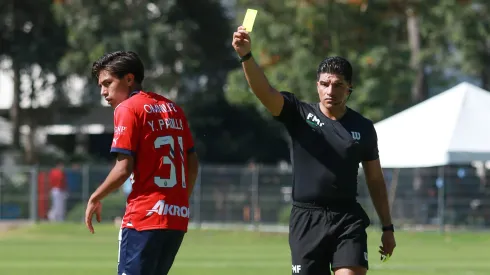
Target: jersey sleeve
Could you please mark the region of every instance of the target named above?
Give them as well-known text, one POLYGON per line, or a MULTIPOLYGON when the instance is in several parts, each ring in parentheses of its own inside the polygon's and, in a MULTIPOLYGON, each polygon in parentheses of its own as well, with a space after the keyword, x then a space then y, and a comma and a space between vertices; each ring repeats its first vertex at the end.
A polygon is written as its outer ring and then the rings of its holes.
POLYGON ((362 157, 362 161, 370 161, 375 160, 379 158, 378 143, 377 134, 374 126, 371 122, 368 128, 367 127, 366 135, 366 139, 365 148, 362 157))
POLYGON ((137 118, 135 112, 125 106, 118 106, 115 111, 114 118, 114 134, 110 152, 114 154, 119 153, 134 156, 136 155, 138 143, 138 139, 137 118))
POLYGON ((188 153, 192 153, 195 152, 194 142, 193 138, 192 133, 188 124, 187 120, 185 118, 184 123, 184 151, 188 153))
POLYGON ((285 124, 290 124, 295 120, 298 115, 300 111, 300 107, 301 103, 298 99, 293 93, 282 91, 281 94, 284 98, 284 104, 280 114, 279 115, 275 117, 275 119, 285 124))

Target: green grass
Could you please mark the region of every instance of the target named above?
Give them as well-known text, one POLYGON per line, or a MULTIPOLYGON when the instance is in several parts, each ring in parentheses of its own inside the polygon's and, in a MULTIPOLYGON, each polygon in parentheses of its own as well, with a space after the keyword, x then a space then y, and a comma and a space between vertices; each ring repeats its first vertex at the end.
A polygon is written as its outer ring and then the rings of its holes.
MULTIPOLYGON (((116 274, 118 244, 117 237, 118 228, 107 225, 96 225, 96 234, 92 235, 81 225, 60 224, 56 225, 45 224, 31 228, 25 228, 0 235, 0 275, 84 275, 88 274, 107 275, 116 274)), ((291 267, 287 235, 283 234, 259 233, 235 231, 218 231, 192 230, 187 235, 170 275, 278 275, 291 274, 291 267)), ((377 252, 380 236, 377 232, 370 232, 369 244, 371 269, 369 274, 386 274, 419 275, 450 274, 465 275, 490 274, 490 233, 455 233, 443 236, 437 233, 420 233, 396 232, 398 247, 394 256, 388 263, 381 264, 377 252)))

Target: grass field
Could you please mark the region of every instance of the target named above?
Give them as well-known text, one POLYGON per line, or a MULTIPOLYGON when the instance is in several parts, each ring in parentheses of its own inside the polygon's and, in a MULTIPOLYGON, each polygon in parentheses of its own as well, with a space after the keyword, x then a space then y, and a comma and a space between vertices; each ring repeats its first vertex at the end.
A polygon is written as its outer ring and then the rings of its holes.
MULTIPOLYGON (((85 275, 89 274, 106 275, 116 275, 117 249, 117 228, 109 225, 96 225, 96 234, 91 236, 82 225, 61 224, 63 225, 41 225, 0 234, 0 275, 85 275)), ((280 275, 291 274, 291 266, 286 234, 258 233, 238 231, 217 231, 193 230, 187 234, 182 248, 171 271, 170 275, 280 275)), ((368 274, 391 274, 416 275, 452 274, 463 275, 490 274, 490 233, 455 233, 444 236, 437 233, 419 233, 397 232, 397 246, 396 255, 387 263, 381 264, 376 249, 379 243, 379 234, 371 232, 369 241, 371 270, 368 274)))

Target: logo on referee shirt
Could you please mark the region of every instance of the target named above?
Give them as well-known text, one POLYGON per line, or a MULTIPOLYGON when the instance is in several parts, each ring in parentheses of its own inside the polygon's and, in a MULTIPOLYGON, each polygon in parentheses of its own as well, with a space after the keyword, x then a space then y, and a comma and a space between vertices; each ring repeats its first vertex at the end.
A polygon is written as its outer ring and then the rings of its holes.
POLYGON ((292 272, 295 274, 299 274, 301 270, 301 265, 292 265, 292 272))
POLYGON ((361 138, 361 134, 358 132, 351 131, 352 138, 355 140, 360 140, 361 138))
POLYGON ((309 125, 312 126, 321 127, 325 124, 319 120, 314 114, 310 113, 308 113, 306 120, 309 125))

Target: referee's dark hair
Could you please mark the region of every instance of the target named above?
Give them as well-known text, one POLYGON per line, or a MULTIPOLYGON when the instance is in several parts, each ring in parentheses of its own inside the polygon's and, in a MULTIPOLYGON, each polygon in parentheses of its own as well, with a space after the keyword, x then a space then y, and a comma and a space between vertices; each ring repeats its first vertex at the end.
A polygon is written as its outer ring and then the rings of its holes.
POLYGON ((101 71, 105 70, 121 79, 123 77, 127 74, 130 73, 134 75, 134 81, 139 84, 142 84, 144 77, 144 66, 141 60, 137 54, 131 51, 118 51, 106 54, 93 63, 92 70, 92 76, 97 80, 101 71))
POLYGON ((317 80, 319 80, 321 74, 326 73, 333 74, 342 75, 346 81, 350 84, 352 84, 352 80, 353 70, 351 65, 349 61, 342 57, 335 56, 333 57, 328 57, 323 60, 320 64, 317 70, 317 80))

